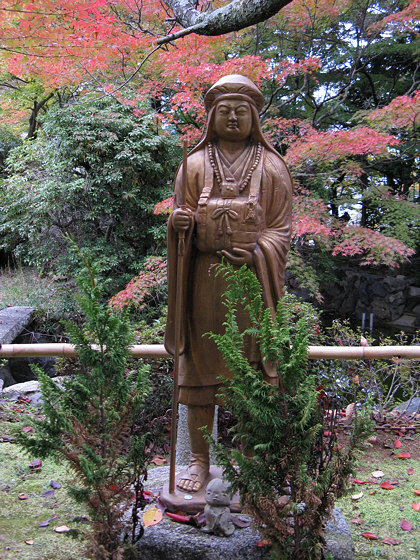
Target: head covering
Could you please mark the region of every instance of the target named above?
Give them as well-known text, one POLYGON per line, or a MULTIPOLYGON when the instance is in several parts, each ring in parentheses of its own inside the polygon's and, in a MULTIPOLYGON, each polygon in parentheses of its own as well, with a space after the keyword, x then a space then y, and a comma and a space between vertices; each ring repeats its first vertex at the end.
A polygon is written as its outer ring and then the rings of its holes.
POLYGON ((227 75, 218 80, 207 92, 204 98, 205 107, 207 112, 209 112, 214 103, 222 97, 237 98, 245 97, 247 101, 256 106, 259 113, 264 105, 264 98, 262 93, 256 85, 247 77, 240 75, 227 75))

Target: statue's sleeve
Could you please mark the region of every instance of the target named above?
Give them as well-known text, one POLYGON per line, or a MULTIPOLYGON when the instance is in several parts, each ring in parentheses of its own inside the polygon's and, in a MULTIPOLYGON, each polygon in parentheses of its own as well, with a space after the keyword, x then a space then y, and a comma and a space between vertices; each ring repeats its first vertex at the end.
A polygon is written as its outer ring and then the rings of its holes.
POLYGON ((261 188, 261 201, 264 217, 264 223, 257 247, 254 252, 254 259, 257 275, 262 286, 264 302, 266 306, 274 310, 276 309, 277 303, 283 294, 285 270, 292 230, 292 198, 293 186, 291 177, 287 167, 280 157, 276 157, 273 153, 265 157, 261 188))
MULTIPOLYGON (((176 290, 178 278, 178 237, 172 225, 173 216, 172 213, 169 217, 167 228, 167 252, 168 256, 167 260, 168 286, 168 307, 167 322, 165 332, 164 344, 166 349, 170 354, 174 355, 175 351, 175 316, 176 290)), ((181 335, 180 351, 183 352, 186 344, 186 318, 188 303, 188 284, 190 276, 192 253, 192 240, 195 224, 192 224, 185 236, 184 251, 182 271, 182 302, 180 331, 181 335)), ((194 212, 197 206, 198 195, 197 193, 198 183, 196 174, 194 169, 188 169, 188 185, 182 186, 182 164, 177 173, 174 186, 174 210, 178 208, 180 198, 179 194, 181 188, 185 188, 185 206, 194 212)))

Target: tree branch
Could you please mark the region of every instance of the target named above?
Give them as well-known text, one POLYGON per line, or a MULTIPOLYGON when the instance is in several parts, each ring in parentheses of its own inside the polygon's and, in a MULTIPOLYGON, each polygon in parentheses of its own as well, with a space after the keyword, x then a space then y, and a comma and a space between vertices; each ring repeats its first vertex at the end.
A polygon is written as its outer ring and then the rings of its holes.
POLYGON ((227 5, 215 10, 200 11, 194 8, 195 3, 194 0, 163 0, 164 4, 173 11, 176 22, 185 28, 158 40, 158 44, 164 44, 189 34, 194 33, 201 35, 213 36, 222 35, 230 32, 239 30, 264 21, 271 17, 293 0, 233 0, 227 5))

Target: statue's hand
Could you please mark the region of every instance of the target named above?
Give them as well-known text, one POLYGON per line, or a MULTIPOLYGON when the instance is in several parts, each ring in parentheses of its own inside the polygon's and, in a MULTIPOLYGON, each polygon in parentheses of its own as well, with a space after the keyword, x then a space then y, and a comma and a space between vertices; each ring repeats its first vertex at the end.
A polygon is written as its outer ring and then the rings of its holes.
POLYGON ((224 250, 218 252, 218 255, 225 258, 232 264, 239 266, 246 264, 248 267, 252 267, 254 263, 253 252, 245 249, 239 248, 234 248, 230 251, 224 250))
POLYGON ((173 228, 177 233, 179 232, 188 230, 194 223, 194 216, 193 212, 189 209, 185 208, 178 208, 173 212, 172 217, 172 224, 173 228))

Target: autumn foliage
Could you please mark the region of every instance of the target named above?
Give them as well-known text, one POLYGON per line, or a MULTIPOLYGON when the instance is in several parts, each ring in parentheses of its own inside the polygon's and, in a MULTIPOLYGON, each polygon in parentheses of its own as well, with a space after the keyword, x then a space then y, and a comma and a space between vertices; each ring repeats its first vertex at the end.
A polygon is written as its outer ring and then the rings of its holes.
MULTIPOLYGON (((362 265, 399 266, 413 256, 420 240, 415 142, 418 131, 419 94, 415 85, 415 22, 419 11, 418 0, 400 2, 397 6, 386 1, 360 3, 347 0, 295 0, 269 20, 251 28, 218 37, 209 37, 193 34, 158 48, 156 39, 179 29, 163 2, 149 0, 140 4, 134 0, 36 0, 19 4, 6 0, 0 7, 1 60, 0 115, 16 131, 24 131, 25 119, 30 118, 29 137, 36 135, 45 112, 54 104, 65 106, 85 103, 87 99, 109 97, 129 108, 136 119, 140 100, 149 99, 161 133, 188 140, 191 147, 201 137, 205 120, 202 98, 208 87, 224 74, 242 73, 254 80, 264 92, 266 103, 261 115, 264 131, 290 166, 296 185, 293 250, 298 257, 303 248, 320 247, 334 257, 355 258, 362 265)), ((155 213, 169 213, 171 200, 156 197, 155 213)), ((199 1, 198 6, 207 9, 207 3, 199 1)), ((214 3, 223 6, 227 1, 214 3)))

